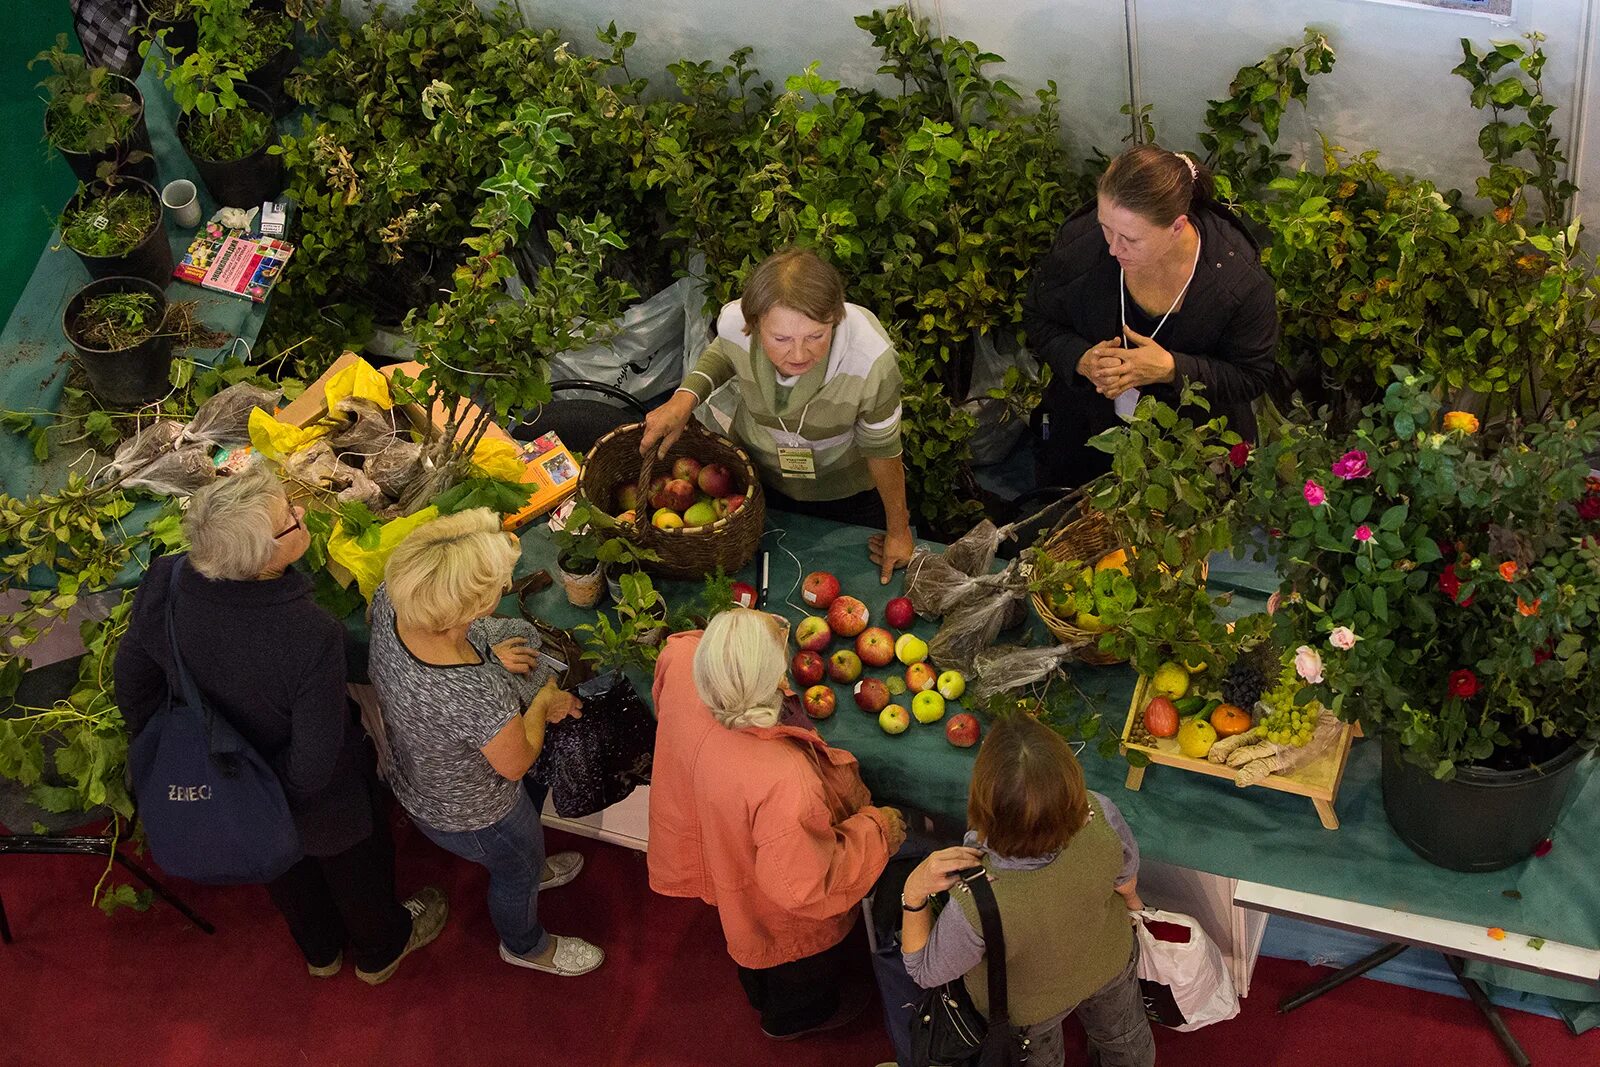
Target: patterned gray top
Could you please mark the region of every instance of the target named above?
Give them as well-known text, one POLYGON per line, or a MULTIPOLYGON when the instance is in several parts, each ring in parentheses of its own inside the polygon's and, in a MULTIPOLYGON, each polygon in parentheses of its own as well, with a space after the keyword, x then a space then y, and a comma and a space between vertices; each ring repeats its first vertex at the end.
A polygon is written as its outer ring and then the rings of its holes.
POLYGON ((374 594, 371 613, 370 675, 379 697, 392 760, 391 786, 404 808, 415 819, 438 831, 453 832, 480 830, 502 819, 513 807, 522 782, 503 778, 480 750, 521 712, 554 671, 543 661, 528 675, 512 674, 495 657, 490 646, 512 637, 524 637, 532 648, 541 645, 537 630, 524 620, 493 617, 476 620, 467 633, 481 663, 446 666, 427 664, 415 656, 398 637, 394 609, 382 584, 374 594))

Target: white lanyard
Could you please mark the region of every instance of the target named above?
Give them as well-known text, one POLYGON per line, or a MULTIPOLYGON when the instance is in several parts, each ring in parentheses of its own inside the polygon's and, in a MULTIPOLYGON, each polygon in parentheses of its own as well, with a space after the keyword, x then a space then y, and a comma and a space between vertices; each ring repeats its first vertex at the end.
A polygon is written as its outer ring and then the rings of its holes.
POLYGON ((784 433, 796 447, 803 446, 804 440, 801 436, 805 417, 811 402, 815 399, 814 395, 804 406, 795 431, 791 433, 783 419, 774 412, 773 416, 779 423, 784 433))
MULTIPOLYGON (((1184 298, 1196 275, 1201 250, 1198 229, 1196 229, 1197 243, 1190 274, 1183 287, 1157 325, 1148 336, 1153 340, 1184 298)), ((1131 419, 1141 392, 1136 389, 1127 389, 1114 400, 1114 409, 1119 416, 1126 420, 1131 419)), ((1125 345, 1128 328, 1126 320, 1126 302, 1127 290, 1124 270, 1119 267, 1119 294, 1120 316, 1125 345)))

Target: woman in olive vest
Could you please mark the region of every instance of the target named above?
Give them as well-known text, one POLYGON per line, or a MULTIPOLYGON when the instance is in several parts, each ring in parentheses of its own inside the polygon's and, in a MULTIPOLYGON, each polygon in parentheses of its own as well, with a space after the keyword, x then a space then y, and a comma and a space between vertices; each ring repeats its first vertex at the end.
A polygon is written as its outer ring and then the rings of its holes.
POLYGON ((1107 797, 1086 790, 1081 768, 1064 739, 1026 714, 999 721, 982 744, 969 790, 967 847, 935 852, 913 871, 904 885, 902 946, 908 974, 925 989, 962 977, 977 1009, 987 1014, 987 969, 979 920, 970 893, 953 893, 935 922, 931 917, 930 898, 951 888, 972 847, 982 850, 1005 933, 1010 1018, 1031 1040, 1030 1067, 1060 1067, 1064 1062, 1061 1025, 1067 1014, 1076 1014, 1102 1067, 1149 1067, 1155 1063, 1154 1045, 1135 974, 1137 948, 1129 913, 1143 908, 1136 891, 1139 852, 1125 821, 1107 797))

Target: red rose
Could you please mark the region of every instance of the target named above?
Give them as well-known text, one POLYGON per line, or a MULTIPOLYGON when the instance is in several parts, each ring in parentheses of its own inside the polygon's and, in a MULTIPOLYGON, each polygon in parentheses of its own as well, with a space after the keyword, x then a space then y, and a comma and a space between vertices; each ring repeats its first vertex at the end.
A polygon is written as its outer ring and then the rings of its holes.
POLYGON ((1461 583, 1455 572, 1454 564, 1448 564, 1441 574, 1439 581, 1439 588, 1442 593, 1453 601, 1458 599, 1461 583))
POLYGON ((1241 469, 1245 467, 1250 453, 1250 444, 1246 442, 1240 442, 1230 448, 1227 459, 1235 469, 1241 469))
POLYGON ((1581 520, 1591 522, 1600 520, 1600 494, 1588 494, 1577 505, 1577 510, 1581 520))
POLYGON ((1535 666, 1541 664, 1552 658, 1553 652, 1547 645, 1546 647, 1535 650, 1533 654, 1533 662, 1535 666))
POLYGON ((1470 669, 1458 669, 1450 673, 1448 683, 1450 696, 1469 699, 1478 693, 1479 684, 1475 675, 1470 669))

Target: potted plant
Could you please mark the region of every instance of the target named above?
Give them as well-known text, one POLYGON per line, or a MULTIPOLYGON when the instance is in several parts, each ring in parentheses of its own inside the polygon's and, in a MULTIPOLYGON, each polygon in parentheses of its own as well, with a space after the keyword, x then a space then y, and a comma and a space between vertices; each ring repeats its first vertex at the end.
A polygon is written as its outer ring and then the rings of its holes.
POLYGON ((160 42, 170 55, 193 50, 197 42, 198 30, 192 8, 192 0, 139 0, 139 5, 144 16, 143 33, 148 40, 160 42))
POLYGON ((137 406, 157 400, 169 391, 173 335, 165 329, 167 303, 161 286, 137 277, 109 277, 90 282, 71 297, 62 316, 62 328, 89 380, 90 390, 103 405, 137 406))
POLYGON ((59 152, 81 181, 87 182, 118 172, 154 183, 156 172, 144 116, 144 100, 134 82, 103 67, 90 67, 82 56, 67 51, 67 35, 60 34, 53 48, 39 53, 28 66, 47 63, 52 72, 39 83, 50 95, 44 118, 45 141, 59 152))
POLYGON ((273 104, 262 90, 245 83, 246 72, 229 54, 199 48, 172 64, 161 64, 159 69, 182 113, 177 122, 177 135, 215 200, 225 206, 252 207, 276 196, 282 189, 282 159, 267 150, 276 142, 273 104))
POLYGON ((621 535, 618 520, 579 496, 563 529, 556 532, 557 564, 570 603, 577 607, 593 607, 605 588, 606 567, 618 567, 636 571, 639 565, 659 558, 652 550, 637 546, 621 535))
POLYGON ((1427 379, 1396 367, 1396 380, 1347 435, 1331 439, 1310 420, 1290 423, 1249 462, 1251 510, 1284 577, 1275 618, 1280 645, 1296 649, 1296 668, 1307 684, 1296 702, 1318 701, 1382 741, 1384 806, 1398 835, 1425 859, 1454 869, 1476 871, 1502 868, 1527 857, 1552 829, 1579 761, 1600 741, 1600 676, 1588 659, 1600 631, 1600 485, 1590 477, 1587 457, 1600 437, 1600 415, 1488 427, 1467 412, 1445 411, 1427 379))
POLYGON ((285 114, 294 106, 283 90, 285 79, 295 65, 293 39, 295 23, 285 12, 285 4, 254 0, 186 0, 197 25, 197 40, 195 50, 225 57, 244 72, 244 81, 264 93, 270 102, 274 119, 285 114))
POLYGON ((68 203, 58 222, 64 245, 77 253, 91 277, 136 276, 164 286, 170 280, 174 264, 164 222, 164 210, 155 187, 140 179, 113 175, 108 179, 81 186, 68 203))
POLYGON ((653 667, 661 644, 668 631, 668 609, 665 600, 655 588, 649 576, 637 571, 621 576, 622 594, 615 607, 617 619, 615 626, 605 613, 598 614, 594 622, 576 628, 586 633, 584 659, 596 665, 597 672, 636 670, 648 673, 653 667))

